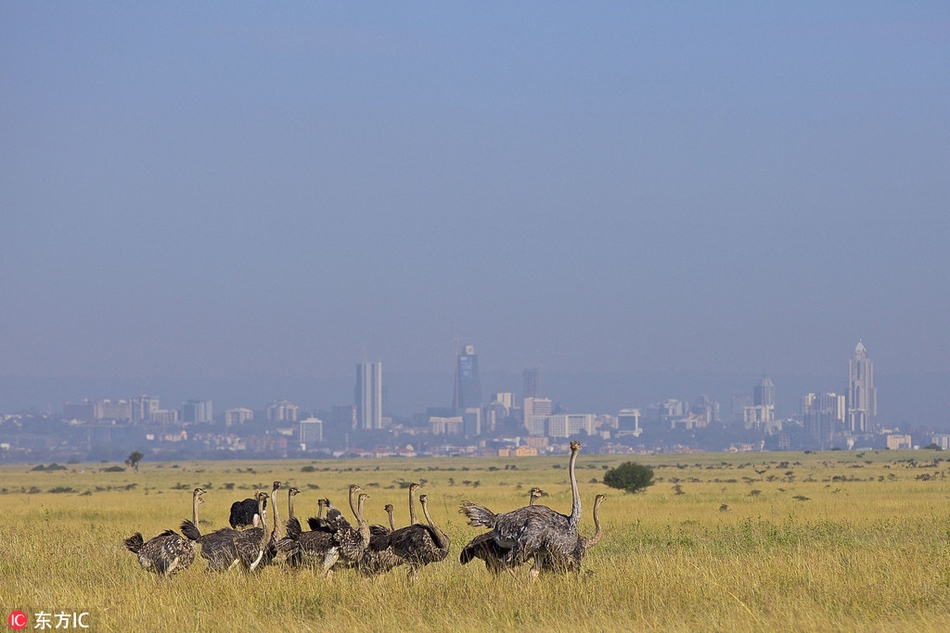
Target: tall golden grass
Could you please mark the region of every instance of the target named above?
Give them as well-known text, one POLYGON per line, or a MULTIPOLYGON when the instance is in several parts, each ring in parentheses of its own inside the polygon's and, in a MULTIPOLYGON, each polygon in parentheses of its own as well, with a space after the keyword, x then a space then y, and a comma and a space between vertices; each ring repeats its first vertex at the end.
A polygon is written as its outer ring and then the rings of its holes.
MULTIPOLYGON (((551 494, 541 502, 568 513, 571 501, 566 458, 326 461, 143 463, 140 472, 104 472, 104 464, 70 465, 66 471, 33 471, 27 466, 0 467, 0 605, 5 613, 20 608, 32 617, 38 612, 88 612, 93 631, 224 631, 265 629, 309 631, 543 630, 556 631, 950 631, 950 463, 937 451, 667 455, 634 458, 656 469, 657 483, 642 494, 627 494, 598 484, 605 469, 629 458, 580 454, 577 472, 585 510, 580 532, 593 534, 590 506, 597 492, 609 495, 601 510, 605 536, 584 561, 584 573, 528 580, 525 568, 515 578, 490 576, 479 561, 461 567, 457 553, 479 530, 468 526, 457 510, 462 499, 472 499, 500 512, 526 504, 529 487, 539 485, 551 494), (326 496, 344 509, 348 484, 359 483, 370 493, 368 520, 385 524, 384 503, 395 504, 398 525, 407 523, 405 482, 423 480, 435 520, 453 540, 449 559, 424 569, 410 586, 403 568, 371 580, 344 570, 325 580, 308 571, 272 566, 255 573, 204 574, 204 560, 168 580, 143 572, 121 542, 137 530, 148 538, 191 517, 191 491, 196 485, 207 489, 200 519, 203 532, 226 525, 230 504, 275 480, 302 490, 295 503, 298 516, 315 515, 317 497, 326 496)), ((279 492, 280 512, 286 516, 286 492, 279 492)))

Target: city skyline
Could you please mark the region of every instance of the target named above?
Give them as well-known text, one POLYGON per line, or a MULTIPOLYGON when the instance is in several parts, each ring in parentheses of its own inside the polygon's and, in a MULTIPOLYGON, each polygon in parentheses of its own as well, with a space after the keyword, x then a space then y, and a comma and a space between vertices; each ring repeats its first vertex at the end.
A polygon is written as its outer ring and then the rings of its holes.
MULTIPOLYGON (((875 426, 877 390, 873 381, 873 367, 863 341, 859 340, 847 365, 847 374, 834 378, 809 378, 806 390, 802 390, 795 381, 781 390, 783 407, 776 406, 776 386, 770 377, 760 377, 743 384, 733 381, 724 387, 698 383, 693 386, 666 386, 652 397, 631 395, 609 405, 593 405, 588 401, 579 407, 563 396, 560 385, 543 400, 551 406, 562 406, 571 412, 615 413, 623 408, 640 407, 672 398, 688 401, 698 396, 709 401, 709 393, 716 394, 711 400, 718 406, 714 416, 733 417, 733 422, 742 421, 744 416, 754 416, 744 421, 747 426, 761 427, 778 418, 785 418, 804 413, 803 398, 814 392, 864 393, 863 405, 855 399, 860 406, 848 406, 848 430, 865 431, 875 426), (870 428, 864 422, 856 427, 851 424, 851 410, 867 407, 867 393, 873 405, 870 428), (730 412, 724 389, 731 389, 732 405, 730 412), (745 392, 745 404, 736 405, 736 398, 745 392), (855 391, 855 375, 864 377, 858 382, 861 388, 855 391)), ((356 380, 350 383, 354 394, 354 429, 383 429, 383 415, 406 417, 433 407, 446 407, 445 397, 419 401, 413 409, 395 410, 385 404, 384 394, 391 390, 382 374, 382 362, 357 363, 356 380)), ((155 413, 167 415, 167 409, 159 410, 159 398, 152 394, 112 394, 104 398, 105 405, 97 405, 87 392, 80 403, 64 399, 63 406, 92 408, 96 406, 117 407, 110 399, 121 398, 132 419, 146 419, 155 413)), ((448 404, 458 411, 490 404, 488 397, 478 406, 466 401, 462 407, 458 399, 460 378, 464 373, 476 380, 477 392, 467 388, 470 394, 480 394, 481 384, 474 345, 468 344, 460 348, 456 361, 453 398, 448 404)), ((519 405, 530 389, 533 398, 541 398, 540 380, 541 368, 532 366, 521 373, 521 392, 517 387, 516 378, 510 375, 501 382, 491 381, 491 393, 510 392, 519 405)), ((180 414, 183 421, 209 420, 213 400, 189 399, 181 401, 181 409, 171 413, 180 414), (208 414, 196 414, 198 406, 202 412, 207 408, 208 414)), ((326 398, 314 398, 311 394, 302 400, 307 411, 337 409, 340 403, 326 398)), ((237 402, 230 400, 219 411, 256 406, 244 398, 237 402)), ((268 409, 280 405, 298 406, 272 396, 266 400, 268 409)), ((635 380, 628 385, 628 392, 638 392, 638 386, 635 380)), ((4 390, 0 383, 0 404, 4 390)), ((894 416, 895 421, 906 419, 894 416)))

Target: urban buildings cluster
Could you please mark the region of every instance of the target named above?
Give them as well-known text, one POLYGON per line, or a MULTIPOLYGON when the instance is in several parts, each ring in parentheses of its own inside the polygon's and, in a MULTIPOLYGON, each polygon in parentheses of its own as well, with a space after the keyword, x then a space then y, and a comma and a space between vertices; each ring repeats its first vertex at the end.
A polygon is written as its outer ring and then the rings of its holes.
MULTIPOLYGON (((0 425, 0 461, 24 461, 44 454, 88 458, 113 458, 130 448, 181 457, 286 456, 411 456, 419 454, 523 456, 565 450, 569 439, 582 438, 590 449, 602 452, 641 452, 689 450, 823 450, 860 447, 904 448, 913 446, 915 438, 879 423, 873 364, 863 343, 859 341, 850 359, 846 392, 803 393, 799 414, 780 419, 776 414, 776 385, 765 376, 748 391, 734 394, 728 414, 723 414, 719 403, 703 394, 691 399, 672 399, 606 413, 567 411, 543 393, 541 368, 524 369, 520 394, 510 391, 495 393, 484 399, 475 346, 463 345, 457 354, 451 407, 432 407, 409 418, 396 418, 386 413, 383 366, 381 362, 357 363, 353 403, 322 410, 304 411, 296 404, 281 400, 268 403, 263 409, 229 408, 216 416, 211 400, 187 400, 178 408, 163 408, 159 397, 142 394, 126 399, 64 402, 62 419, 30 420, 28 415, 5 414, 0 425)), ((915 439, 919 443, 950 447, 950 436, 936 434, 915 439)))

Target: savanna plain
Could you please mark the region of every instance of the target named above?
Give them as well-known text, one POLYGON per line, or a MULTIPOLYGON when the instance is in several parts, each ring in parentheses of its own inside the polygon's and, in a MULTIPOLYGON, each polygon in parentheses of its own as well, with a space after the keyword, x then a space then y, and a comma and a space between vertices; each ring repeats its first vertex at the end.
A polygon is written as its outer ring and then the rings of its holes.
POLYGON ((526 504, 530 487, 539 486, 550 494, 540 502, 568 514, 572 502, 566 457, 150 463, 147 457, 136 472, 110 464, 70 464, 63 469, 35 470, 35 465, 0 466, 0 602, 4 619, 13 609, 35 612, 89 612, 90 631, 350 631, 478 631, 503 630, 594 631, 950 631, 950 461, 940 451, 693 454, 622 457, 585 454, 582 449, 576 469, 583 503, 582 536, 594 534, 591 508, 596 494, 608 495, 600 513, 604 536, 585 558, 581 574, 543 575, 533 582, 522 567, 515 576, 492 576, 478 560, 462 567, 457 557, 462 547, 483 529, 469 527, 458 511, 461 500, 477 501, 500 513, 526 504), (395 504, 397 527, 408 523, 408 482, 422 482, 434 520, 453 541, 447 559, 422 569, 415 583, 408 583, 405 568, 371 579, 343 569, 325 580, 313 572, 274 565, 253 572, 204 573, 204 559, 168 579, 144 572, 122 541, 137 531, 149 538, 191 516, 192 489, 206 489, 199 516, 202 533, 227 526, 230 504, 281 480, 279 511, 286 517, 287 486, 299 488, 294 507, 298 517, 315 516, 320 496, 345 510, 349 484, 358 483, 368 492, 368 522, 385 524, 384 503, 395 504), (655 468, 655 485, 630 495, 601 484, 605 470, 631 460, 655 468))

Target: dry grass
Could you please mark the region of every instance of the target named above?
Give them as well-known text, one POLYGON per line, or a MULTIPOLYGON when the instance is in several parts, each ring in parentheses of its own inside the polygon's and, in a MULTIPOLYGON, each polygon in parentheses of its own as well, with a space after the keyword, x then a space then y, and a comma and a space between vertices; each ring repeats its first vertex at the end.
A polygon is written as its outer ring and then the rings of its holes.
POLYGON ((68 471, 36 472, 24 466, 0 468, 4 518, 0 527, 0 606, 7 611, 89 611, 95 630, 227 631, 269 627, 301 631, 484 630, 845 631, 944 631, 950 618, 950 486, 941 452, 653 456, 637 460, 656 467, 658 483, 643 494, 629 495, 590 482, 622 459, 580 454, 578 477, 587 509, 580 531, 593 533, 589 510, 594 494, 608 492, 602 511, 606 537, 588 556, 582 576, 549 576, 532 583, 525 576, 492 578, 479 564, 458 565, 457 552, 476 533, 456 511, 462 498, 476 500, 500 512, 525 504, 528 488, 538 484, 552 494, 541 502, 566 512, 571 504, 565 458, 416 460, 228 463, 143 464, 141 473, 102 472, 102 465, 74 465, 68 471), (325 582, 309 572, 270 567, 257 574, 204 574, 204 561, 166 581, 143 572, 121 541, 138 530, 148 537, 189 517, 191 489, 198 484, 207 489, 201 520, 203 530, 225 525, 230 503, 277 479, 302 489, 296 504, 299 516, 314 514, 318 496, 328 496, 339 506, 345 505, 345 488, 355 481, 369 490, 369 521, 384 523, 383 504, 396 504, 398 524, 406 523, 406 492, 399 483, 425 479, 434 517, 454 541, 448 560, 424 569, 416 585, 408 586, 403 570, 370 581, 343 570, 325 582))

